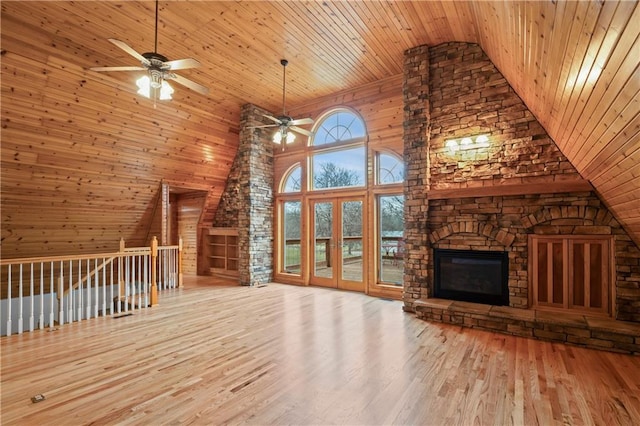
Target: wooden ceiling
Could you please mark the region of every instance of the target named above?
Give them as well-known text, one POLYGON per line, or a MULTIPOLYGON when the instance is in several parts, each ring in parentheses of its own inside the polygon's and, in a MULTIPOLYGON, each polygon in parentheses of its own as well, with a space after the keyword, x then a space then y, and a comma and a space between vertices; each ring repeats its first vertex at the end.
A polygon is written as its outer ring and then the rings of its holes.
MULTIPOLYGON (((59 200, 80 191, 88 209, 103 210, 110 202, 139 221, 149 212, 120 201, 134 191, 140 203, 156 191, 159 178, 181 187, 221 191, 236 149, 240 106, 248 102, 276 112, 282 107, 282 58, 287 58, 287 104, 292 110, 315 99, 402 74, 403 52, 410 47, 453 41, 478 42, 583 177, 589 180, 636 241, 640 243, 640 120, 639 107, 640 9, 637 1, 531 1, 324 1, 243 1, 159 2, 158 52, 172 59, 195 57, 203 66, 178 73, 211 89, 207 97, 175 84, 174 101, 154 107, 135 94, 136 72, 104 73, 89 72, 88 67, 137 65, 136 60, 106 40, 116 37, 140 52, 153 51, 155 2, 128 1, 44 2, 2 1, 2 87, 3 245, 29 233, 25 217, 43 221, 27 207, 38 207, 31 197, 49 193, 39 201, 57 208, 59 200), (120 190, 119 195, 104 191, 104 204, 94 204, 102 194, 93 179, 105 179, 120 190), (99 168, 94 176, 82 176, 82 170, 99 168), (65 187, 72 180, 75 187, 65 187)), ((107 231, 94 238, 111 238, 107 231)))

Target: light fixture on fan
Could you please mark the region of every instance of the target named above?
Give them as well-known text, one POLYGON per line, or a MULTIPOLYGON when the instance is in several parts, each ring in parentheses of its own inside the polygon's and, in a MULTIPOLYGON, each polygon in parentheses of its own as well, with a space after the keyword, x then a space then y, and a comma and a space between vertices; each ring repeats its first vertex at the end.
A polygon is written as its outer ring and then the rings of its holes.
POLYGON ((158 73, 150 70, 151 78, 147 75, 143 76, 136 80, 136 84, 139 89, 137 93, 148 98, 163 100, 171 100, 174 90, 167 81, 162 79, 162 76, 158 73))
POLYGON ((272 139, 274 143, 279 144, 283 141, 287 144, 293 143, 295 139, 295 134, 288 131, 287 126, 280 126, 278 130, 274 134, 272 139))

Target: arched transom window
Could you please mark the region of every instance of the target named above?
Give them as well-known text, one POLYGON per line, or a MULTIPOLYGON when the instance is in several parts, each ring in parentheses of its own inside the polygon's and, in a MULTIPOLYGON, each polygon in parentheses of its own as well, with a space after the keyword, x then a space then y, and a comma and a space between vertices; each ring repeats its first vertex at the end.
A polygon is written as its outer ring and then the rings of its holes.
POLYGON ((302 170, 301 166, 298 164, 293 166, 285 176, 282 183, 281 192, 285 193, 300 192, 302 188, 301 184, 302 170))
POLYGON ((366 137, 366 131, 364 123, 362 119, 352 111, 345 109, 339 109, 330 112, 321 118, 315 129, 312 144, 317 146, 342 142, 346 142, 362 140, 366 137))
POLYGON ((386 184, 399 183, 403 182, 404 178, 404 165, 402 159, 396 155, 383 152, 377 154, 377 183, 382 185, 386 184))
POLYGON ((310 156, 311 175, 310 190, 316 190, 356 187, 366 187, 366 130, 363 120, 353 111, 341 108, 333 110, 324 115, 317 123, 314 129, 314 135, 311 141, 312 152, 310 156))

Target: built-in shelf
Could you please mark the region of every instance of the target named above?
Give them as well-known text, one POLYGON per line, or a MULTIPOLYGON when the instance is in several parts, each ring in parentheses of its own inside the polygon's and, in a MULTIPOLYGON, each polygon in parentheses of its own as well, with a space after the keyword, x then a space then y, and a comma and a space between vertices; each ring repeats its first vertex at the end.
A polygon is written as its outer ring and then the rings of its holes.
POLYGON ((238 232, 236 228, 206 228, 202 240, 205 265, 204 272, 210 275, 214 275, 228 277, 238 277, 238 232))

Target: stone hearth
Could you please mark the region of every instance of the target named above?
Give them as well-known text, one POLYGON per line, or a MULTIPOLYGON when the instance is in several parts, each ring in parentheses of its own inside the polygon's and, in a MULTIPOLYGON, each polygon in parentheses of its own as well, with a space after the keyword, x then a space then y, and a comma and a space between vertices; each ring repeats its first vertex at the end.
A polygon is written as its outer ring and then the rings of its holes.
POLYGON ((431 298, 417 300, 414 305, 417 318, 490 331, 587 347, 625 353, 640 354, 640 324, 574 314, 529 310, 431 298))

